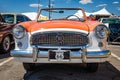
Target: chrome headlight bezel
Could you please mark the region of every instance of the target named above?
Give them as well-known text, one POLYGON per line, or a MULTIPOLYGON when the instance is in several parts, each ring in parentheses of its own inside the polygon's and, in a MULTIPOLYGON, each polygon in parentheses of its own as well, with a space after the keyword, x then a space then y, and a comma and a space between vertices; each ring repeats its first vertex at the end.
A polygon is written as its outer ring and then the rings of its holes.
POLYGON ((96 26, 94 30, 95 34, 96 37, 102 39, 107 38, 108 37, 109 31, 108 27, 102 24, 97 26, 96 26))
POLYGON ((16 39, 20 39, 24 37, 26 34, 26 30, 23 26, 19 25, 16 25, 13 29, 13 34, 16 39))

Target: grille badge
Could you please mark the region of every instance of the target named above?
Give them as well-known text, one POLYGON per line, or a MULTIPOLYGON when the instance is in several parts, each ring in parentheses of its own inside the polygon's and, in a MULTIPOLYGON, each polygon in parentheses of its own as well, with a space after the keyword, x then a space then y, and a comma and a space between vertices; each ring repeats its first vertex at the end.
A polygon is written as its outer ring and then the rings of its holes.
POLYGON ((62 45, 64 41, 64 35, 61 33, 57 33, 56 38, 56 39, 58 43, 58 44, 62 45))

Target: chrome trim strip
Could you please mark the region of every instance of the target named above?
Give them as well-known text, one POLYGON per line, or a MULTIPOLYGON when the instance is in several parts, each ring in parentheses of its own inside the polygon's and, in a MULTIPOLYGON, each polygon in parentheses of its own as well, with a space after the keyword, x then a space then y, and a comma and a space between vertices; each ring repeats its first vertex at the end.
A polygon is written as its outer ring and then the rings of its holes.
MULTIPOLYGON (((84 58, 83 56, 84 59, 83 60, 85 63, 85 59, 92 58, 105 58, 110 57, 108 56, 112 53, 108 50, 102 51, 88 51, 87 53, 85 49, 84 58), (86 54, 85 55, 85 53, 86 53, 86 54), (86 57, 85 58, 85 56, 86 56, 86 57)), ((12 50, 11 52, 11 56, 16 57, 22 57, 33 58, 33 52, 31 51, 26 51, 16 50, 12 50)), ((39 51, 39 53, 36 49, 37 53, 36 51, 34 55, 34 60, 36 60, 36 58, 48 58, 48 51, 39 51)), ((71 51, 71 59, 74 58, 81 58, 82 57, 82 53, 84 52, 80 51, 71 51)))
POLYGON ((108 57, 106 56, 111 55, 111 52, 109 50, 105 50, 103 51, 88 51, 87 53, 87 57, 108 57))
POLYGON ((64 31, 71 32, 78 32, 88 34, 88 31, 78 29, 66 28, 54 28, 52 29, 43 29, 32 32, 31 34, 35 34, 41 32, 41 33, 46 32, 57 32, 55 31, 60 32, 58 31, 62 32, 66 32, 64 31))
MULTIPOLYGON (((85 45, 87 46, 41 46, 37 45, 38 48, 49 49, 55 49, 53 48, 59 49, 57 48, 66 49, 80 49, 89 47, 89 44, 85 45)), ((35 47, 35 45, 32 45, 30 46, 35 47)))
POLYGON ((32 58, 33 56, 32 55, 32 51, 19 50, 12 50, 10 53, 11 56, 16 57, 25 57, 32 58))
MULTIPOLYGON (((32 58, 18 57, 14 57, 14 59, 21 62, 34 63, 83 63, 82 60, 83 59, 72 59, 68 61, 68 60, 60 61, 52 60, 54 61, 49 61, 48 58, 39 58, 38 57, 37 62, 33 62, 33 59, 32 58)), ((86 62, 84 63, 101 63, 109 60, 109 58, 94 58, 92 59, 86 59, 86 62)))

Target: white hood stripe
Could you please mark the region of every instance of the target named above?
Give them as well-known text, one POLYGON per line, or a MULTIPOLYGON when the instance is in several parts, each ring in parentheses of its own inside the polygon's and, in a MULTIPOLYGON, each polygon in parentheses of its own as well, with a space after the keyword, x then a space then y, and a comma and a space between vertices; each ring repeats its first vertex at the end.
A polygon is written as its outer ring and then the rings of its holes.
POLYGON ((62 31, 67 31, 76 32, 80 32, 88 34, 88 31, 76 29, 66 28, 58 28, 46 29, 42 28, 39 30, 35 31, 30 34, 32 34, 40 32, 46 32, 53 31, 51 32, 62 31))

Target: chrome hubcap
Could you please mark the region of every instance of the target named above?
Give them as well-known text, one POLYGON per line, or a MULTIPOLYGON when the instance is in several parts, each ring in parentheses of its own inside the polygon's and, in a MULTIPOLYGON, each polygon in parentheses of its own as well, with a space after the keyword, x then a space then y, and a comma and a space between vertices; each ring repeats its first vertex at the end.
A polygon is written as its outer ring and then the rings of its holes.
POLYGON ((9 37, 5 37, 3 41, 3 47, 5 51, 9 50, 10 46, 10 38, 9 37))

